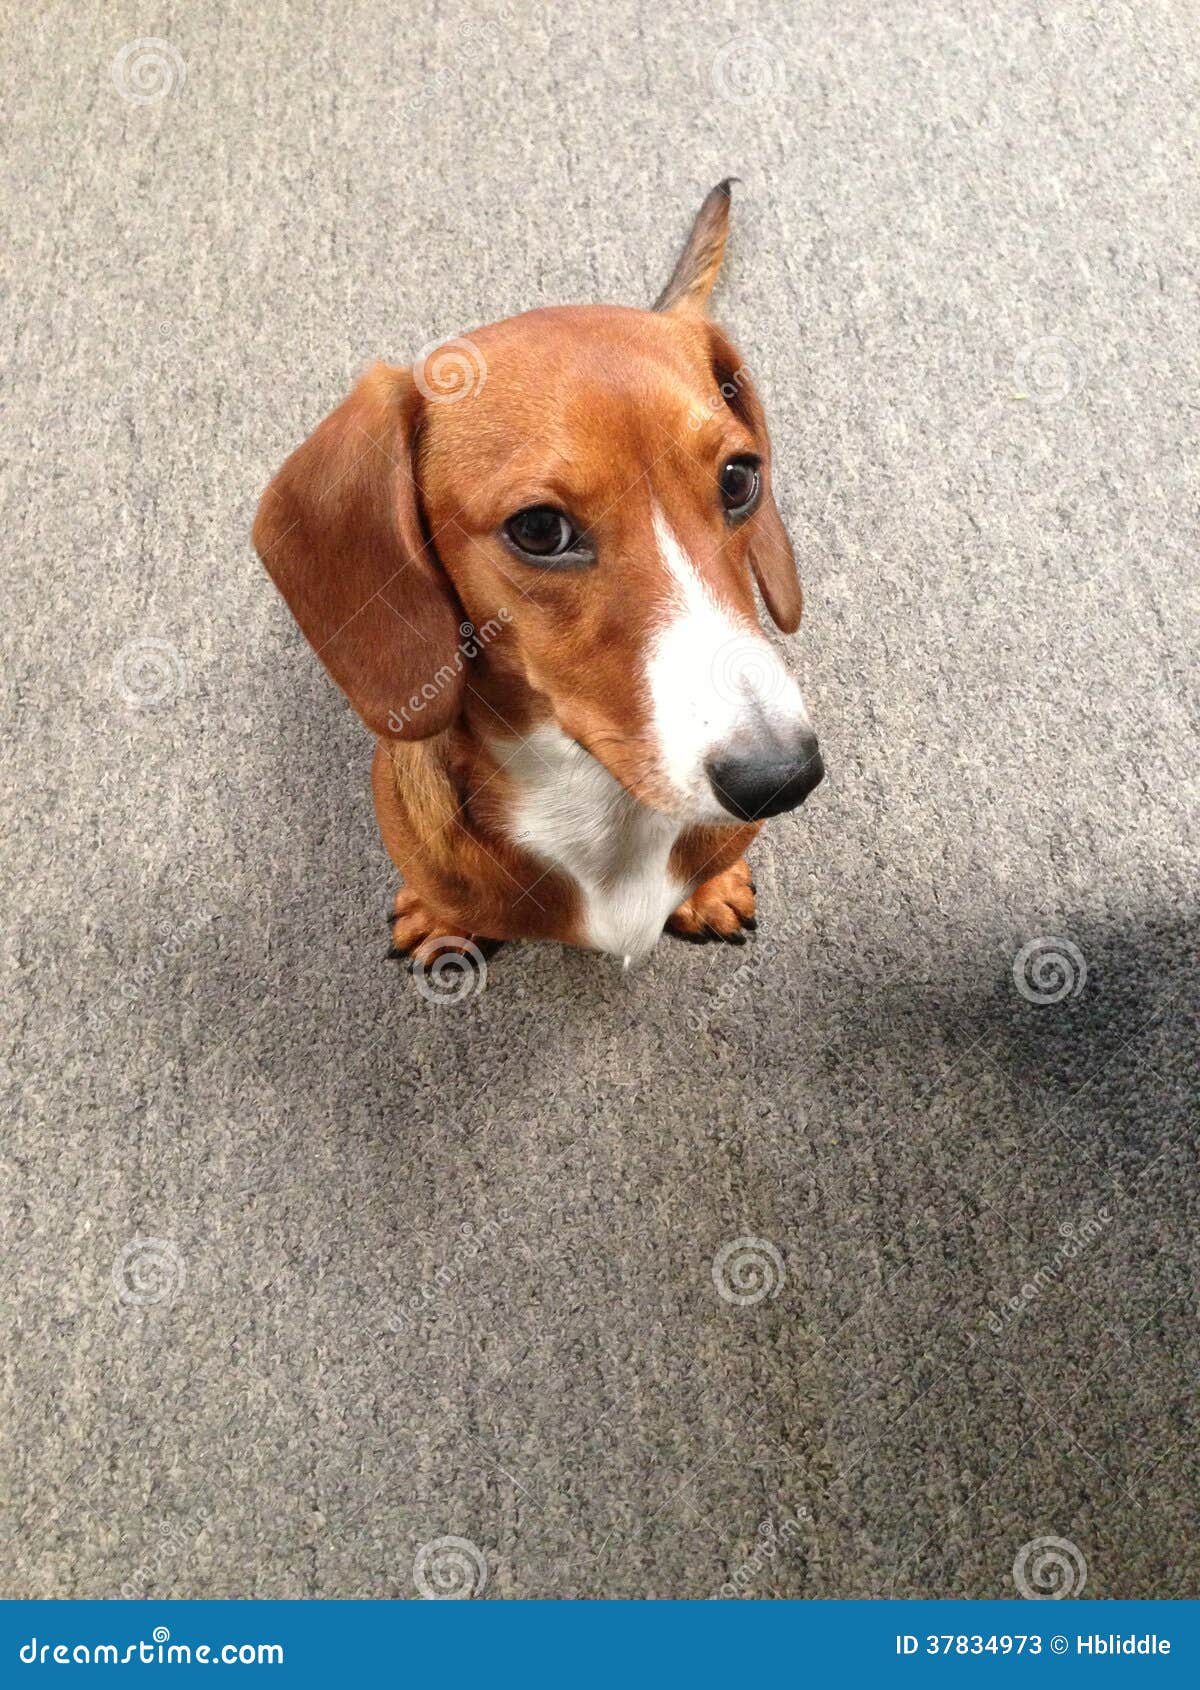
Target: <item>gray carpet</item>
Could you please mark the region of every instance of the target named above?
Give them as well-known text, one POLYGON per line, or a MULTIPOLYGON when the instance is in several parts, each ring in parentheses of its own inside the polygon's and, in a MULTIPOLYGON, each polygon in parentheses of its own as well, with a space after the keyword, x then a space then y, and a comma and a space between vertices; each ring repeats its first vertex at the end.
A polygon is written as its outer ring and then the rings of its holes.
POLYGON ((465 1582, 489 1597, 1015 1595, 1014 1569, 1100 1597, 1200 1596, 1196 1532, 1196 817, 1198 94, 1191 6, 839 0, 532 6, 15 5, 4 21, 10 224, 3 322, 8 1033, 3 1249, 9 1595, 408 1596, 465 1582), (503 949, 482 996, 435 1008, 383 957, 394 876, 373 830, 368 739, 315 662, 248 546, 249 522, 265 480, 368 362, 545 301, 651 300, 707 187, 740 174, 729 263, 715 301, 768 399, 783 508, 802 560, 809 615, 790 652, 819 724, 830 778, 805 810, 771 823, 755 852, 761 929, 745 952, 664 944, 640 971, 550 946, 503 949))

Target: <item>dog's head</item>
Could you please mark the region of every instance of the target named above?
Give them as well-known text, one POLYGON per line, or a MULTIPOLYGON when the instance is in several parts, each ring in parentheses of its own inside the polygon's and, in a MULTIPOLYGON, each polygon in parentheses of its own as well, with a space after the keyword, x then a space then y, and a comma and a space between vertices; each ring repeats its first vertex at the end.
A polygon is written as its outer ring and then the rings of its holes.
POLYGON ((726 241, 730 188, 724 182, 707 197, 670 283, 652 312, 616 307, 550 308, 495 324, 431 353, 410 370, 376 365, 287 462, 264 495, 253 532, 256 547, 311 643, 368 726, 383 737, 412 740, 440 732, 459 716, 475 665, 512 678, 521 728, 550 719, 607 767, 636 798, 689 823, 755 819, 795 807, 820 780, 823 768, 802 696, 756 622, 753 581, 779 629, 794 632, 803 605, 791 547, 772 496, 770 443, 755 386, 735 349, 704 312, 726 241))

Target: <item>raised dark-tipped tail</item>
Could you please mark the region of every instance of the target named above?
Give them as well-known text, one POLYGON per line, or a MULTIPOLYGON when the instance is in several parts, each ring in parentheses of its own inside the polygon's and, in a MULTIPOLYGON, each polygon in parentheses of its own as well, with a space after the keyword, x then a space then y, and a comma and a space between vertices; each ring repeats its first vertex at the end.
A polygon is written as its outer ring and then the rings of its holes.
POLYGON ((666 286, 652 307, 657 311, 704 311, 721 264, 728 233, 732 186, 739 178, 729 177, 714 186, 707 195, 695 219, 685 246, 666 286))

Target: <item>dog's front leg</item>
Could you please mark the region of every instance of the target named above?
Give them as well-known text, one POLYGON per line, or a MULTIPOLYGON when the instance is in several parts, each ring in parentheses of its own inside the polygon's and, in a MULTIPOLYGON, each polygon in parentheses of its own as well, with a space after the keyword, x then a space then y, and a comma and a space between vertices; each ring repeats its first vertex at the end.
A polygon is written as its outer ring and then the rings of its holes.
POLYGON ((696 944, 716 939, 735 944, 745 944, 745 930, 755 930, 755 891, 747 861, 743 857, 733 865, 701 883, 668 919, 667 931, 696 944))
POLYGON ((688 832, 678 844, 671 863, 681 879, 695 888, 667 920, 666 931, 697 944, 716 939, 735 944, 745 943, 745 930, 755 930, 755 889, 744 853, 758 832, 760 824, 748 824, 742 827, 727 829, 702 828, 688 832))
POLYGON ((378 742, 371 776, 381 840, 405 882, 395 897, 392 917, 393 951, 427 968, 438 955, 470 945, 484 951, 497 940, 550 939, 573 944, 581 942, 578 900, 567 882, 517 847, 498 830, 482 828, 452 777, 446 747, 427 744, 394 747, 378 742))
POLYGON ((406 767, 412 789, 404 802, 397 786, 398 767, 384 742, 378 742, 371 774, 377 821, 384 846, 406 882, 395 894, 391 918, 393 957, 410 957, 414 964, 427 968, 446 952, 482 949, 501 936, 486 897, 481 898, 462 869, 464 837, 450 787, 437 760, 421 748, 406 748, 406 767))

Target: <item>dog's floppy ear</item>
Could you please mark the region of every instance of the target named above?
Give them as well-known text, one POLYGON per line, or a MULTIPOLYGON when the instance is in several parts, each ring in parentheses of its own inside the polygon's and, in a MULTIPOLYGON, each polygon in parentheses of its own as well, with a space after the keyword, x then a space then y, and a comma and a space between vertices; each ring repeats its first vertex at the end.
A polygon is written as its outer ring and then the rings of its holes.
POLYGON ((669 281, 654 305, 654 311, 704 313, 721 263, 728 233, 732 185, 738 178, 726 178, 711 189, 698 212, 687 241, 669 281))
POLYGON ((424 537, 414 470, 422 399, 410 372, 378 363, 362 377, 347 398, 286 461, 262 497, 252 532, 255 548, 311 645, 368 727, 379 736, 401 739, 426 737, 445 728, 457 715, 464 678, 461 664, 454 667, 461 615, 438 560, 424 537))
POLYGON ((774 498, 771 476, 771 449, 762 405, 748 371, 721 330, 709 324, 713 377, 725 402, 753 433, 761 463, 763 490, 759 508, 746 524, 749 560, 763 600, 776 626, 787 635, 795 632, 802 617, 803 599, 792 547, 774 498))

